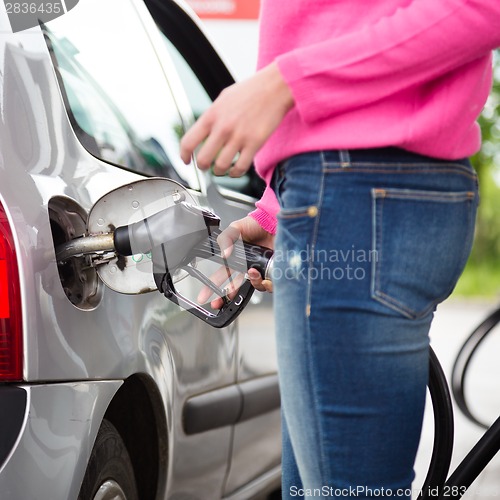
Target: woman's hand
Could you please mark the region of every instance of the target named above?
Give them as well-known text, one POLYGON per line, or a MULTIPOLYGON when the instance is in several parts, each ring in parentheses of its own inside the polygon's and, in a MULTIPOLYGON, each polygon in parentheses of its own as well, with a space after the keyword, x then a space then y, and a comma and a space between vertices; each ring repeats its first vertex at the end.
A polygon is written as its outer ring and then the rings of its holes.
MULTIPOLYGON (((233 250, 234 243, 240 239, 249 243, 257 244, 269 248, 274 248, 274 236, 263 229, 256 220, 248 216, 244 218, 234 222, 220 234, 217 240, 223 254, 226 258, 230 256, 233 250)), ((269 280, 263 280, 259 272, 255 269, 249 269, 247 274, 253 286, 258 290, 272 292, 272 282, 269 280)), ((227 268, 222 268, 210 278, 215 283, 219 285, 227 279, 227 268)), ((202 303, 206 302, 212 293, 208 287, 202 290, 198 296, 198 302, 202 303)), ((220 297, 211 302, 212 309, 219 309, 223 306, 223 301, 220 297)))
MULTIPOLYGON (((241 238, 243 241, 274 249, 274 236, 263 229, 253 217, 246 217, 234 222, 220 234, 217 241, 225 257, 228 257, 232 252, 234 242, 241 238)), ((269 280, 263 280, 259 272, 255 269, 250 268, 247 273, 252 284, 257 290, 272 292, 272 282, 269 280)))
POLYGON ((204 141, 203 145, 196 156, 198 168, 207 171, 215 160, 214 174, 222 175, 229 171, 230 176, 239 177, 245 174, 251 165, 255 154, 275 130, 294 103, 290 89, 283 79, 277 66, 274 62, 246 80, 226 88, 184 136, 181 142, 181 157, 185 163, 189 163, 195 149, 204 141), (234 158, 239 154, 237 161, 232 165, 234 158))

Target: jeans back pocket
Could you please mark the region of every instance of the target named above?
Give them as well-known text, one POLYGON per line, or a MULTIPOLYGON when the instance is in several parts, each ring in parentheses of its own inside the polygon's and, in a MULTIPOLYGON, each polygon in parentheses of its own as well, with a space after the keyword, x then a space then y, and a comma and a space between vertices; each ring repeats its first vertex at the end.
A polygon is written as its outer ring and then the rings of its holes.
POLYGON ((471 191, 453 192, 426 191, 406 189, 372 189, 373 247, 376 257, 372 263, 371 295, 374 299, 409 318, 416 318, 426 315, 451 293, 463 270, 472 246, 476 207, 476 193, 471 191))

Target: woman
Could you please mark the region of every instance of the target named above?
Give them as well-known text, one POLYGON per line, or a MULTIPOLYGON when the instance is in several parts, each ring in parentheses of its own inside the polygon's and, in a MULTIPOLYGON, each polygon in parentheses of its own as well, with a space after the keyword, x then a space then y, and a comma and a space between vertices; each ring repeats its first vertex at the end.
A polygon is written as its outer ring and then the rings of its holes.
MULTIPOLYGON (((478 196, 476 176, 467 159, 480 148, 480 132, 476 120, 488 96, 492 79, 491 50, 500 45, 500 3, 483 0, 340 0, 334 1, 292 0, 281 2, 262 0, 259 70, 252 78, 226 89, 181 141, 181 156, 187 163, 197 146, 205 141, 197 155, 198 167, 207 170, 215 159, 215 173, 241 176, 253 161, 268 187, 251 216, 233 223, 220 242, 227 249, 236 237, 274 247, 277 261, 273 278, 277 327, 278 360, 283 414, 283 498, 330 496, 411 496, 413 465, 420 436, 428 369, 428 334, 435 307, 450 294, 463 269, 471 247, 478 196)), ((249 275, 255 288, 270 290, 271 286, 250 269, 249 275)))

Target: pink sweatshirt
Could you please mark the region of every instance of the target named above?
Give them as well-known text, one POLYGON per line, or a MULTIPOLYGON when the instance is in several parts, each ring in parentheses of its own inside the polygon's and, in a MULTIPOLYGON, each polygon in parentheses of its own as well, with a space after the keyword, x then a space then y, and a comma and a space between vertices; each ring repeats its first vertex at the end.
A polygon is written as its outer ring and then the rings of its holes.
MULTIPOLYGON (((500 0, 262 0, 258 67, 264 67, 275 60, 294 97, 295 105, 275 132, 257 154, 255 162, 258 173, 269 183, 276 163, 290 156, 302 152, 330 149, 352 149, 394 146, 429 156, 446 159, 457 159, 473 155, 480 147, 480 131, 476 121, 486 101, 492 82, 491 50, 500 46, 500 0)), ((273 191, 268 187, 252 215, 265 229, 274 234, 279 207, 273 191)))

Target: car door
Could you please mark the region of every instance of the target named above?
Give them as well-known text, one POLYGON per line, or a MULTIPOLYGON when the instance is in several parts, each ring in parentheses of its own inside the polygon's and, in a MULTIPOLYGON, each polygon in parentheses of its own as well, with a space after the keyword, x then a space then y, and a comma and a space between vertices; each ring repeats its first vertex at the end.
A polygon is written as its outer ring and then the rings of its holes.
MULTIPOLYGON (((242 414, 234 429, 231 464, 225 484, 225 494, 244 494, 241 488, 264 474, 279 476, 280 452, 280 437, 279 392, 277 375, 271 295, 256 293, 254 302, 243 312, 238 321, 238 361, 237 374, 238 386, 243 396, 242 414)), ((150 10, 161 32, 163 43, 174 63, 183 83, 176 93, 178 101, 185 103, 181 107, 184 111, 186 98, 189 103, 185 121, 191 122, 203 112, 224 88, 234 82, 223 62, 203 34, 201 26, 174 2, 162 2, 155 0, 146 0, 146 4, 150 10)), ((221 216, 224 225, 244 216, 253 209, 265 186, 253 169, 243 178, 217 177, 209 173, 200 177, 202 189, 209 206, 221 216)))

